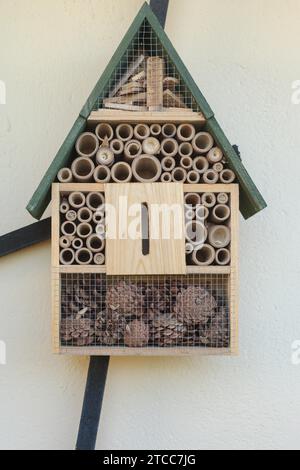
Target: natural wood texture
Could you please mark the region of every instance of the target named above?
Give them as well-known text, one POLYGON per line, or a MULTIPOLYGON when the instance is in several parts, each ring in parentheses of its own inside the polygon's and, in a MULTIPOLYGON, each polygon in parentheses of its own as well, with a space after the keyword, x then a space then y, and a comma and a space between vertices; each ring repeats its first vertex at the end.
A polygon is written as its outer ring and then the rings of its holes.
MULTIPOLYGON (((130 184, 107 184, 105 187, 106 203, 115 207, 117 214, 116 239, 109 238, 113 222, 108 213, 107 218, 107 226, 108 234, 106 246, 106 266, 108 275, 153 274, 185 274, 186 270, 185 261, 185 247, 183 201, 183 192, 181 184, 148 183, 144 184, 134 183, 130 184), (142 242, 141 233, 137 239, 129 239, 127 233, 127 228, 136 221, 140 229, 141 211, 142 203, 147 203, 149 208, 150 246, 150 253, 146 257, 142 253, 142 242), (170 224, 171 230, 171 237, 164 235, 162 223, 155 227, 157 231, 154 238, 154 225, 155 209, 162 205, 179 205, 179 220, 176 225, 174 221, 170 224), (137 212, 131 217, 127 217, 127 209, 134 205, 137 212), (172 238, 172 233, 179 228, 181 223, 181 230, 177 233, 178 239, 172 238), (123 206, 125 196, 127 207, 123 206)), ((173 214, 170 214, 170 219, 173 220, 173 214)))
POLYGON ((63 186, 58 183, 52 184, 52 235, 51 239, 52 261, 52 266, 56 268, 60 265, 59 259, 59 255, 60 247, 59 249, 60 227, 60 186, 63 186))
POLYGON ((185 347, 179 347, 175 348, 171 347, 166 348, 158 347, 139 348, 117 347, 106 348, 94 347, 60 347, 60 354, 64 355, 85 356, 137 356, 151 356, 155 357, 200 355, 205 356, 230 356, 236 354, 229 348, 225 348, 185 347))
POLYGON ((171 107, 183 108, 187 108, 180 95, 174 93, 170 90, 168 89, 163 92, 163 105, 168 108, 171 107))
POLYGON ((139 93, 134 93, 126 95, 114 97, 115 98, 108 98, 104 100, 103 99, 104 106, 108 103, 126 104, 145 103, 146 103, 146 99, 147 97, 146 92, 137 92, 139 93))
POLYGON ((119 92, 120 97, 121 96, 125 95, 129 95, 133 93, 137 93, 143 91, 145 88, 143 84, 134 82, 129 82, 123 86, 119 92))
POLYGON ((123 75, 110 94, 111 97, 114 97, 123 85, 129 80, 130 76, 134 74, 136 70, 137 70, 144 60, 146 58, 142 55, 140 55, 129 67, 126 73, 123 74, 123 75))
POLYGON ((229 185, 232 187, 231 198, 231 264, 230 287, 230 293, 231 333, 231 353, 237 355, 239 351, 239 334, 238 336, 239 328, 239 186, 235 184, 236 185, 229 185))
POLYGON ((199 126, 200 130, 205 125, 206 121, 202 113, 197 113, 184 108, 180 109, 170 109, 159 112, 127 112, 125 111, 121 112, 113 110, 100 109, 92 112, 88 119, 88 125, 94 125, 104 121, 112 124, 124 122, 133 123, 156 123, 163 124, 167 122, 178 124, 183 122, 192 123, 199 126))
POLYGON ((106 108, 113 109, 117 109, 123 111, 146 112, 148 108, 144 106, 133 105, 129 104, 123 104, 107 102, 106 101, 105 106, 106 108))
POLYGON ((158 111, 162 109, 163 105, 163 89, 164 67, 164 59, 157 57, 151 57, 147 59, 147 105, 150 111, 158 111))

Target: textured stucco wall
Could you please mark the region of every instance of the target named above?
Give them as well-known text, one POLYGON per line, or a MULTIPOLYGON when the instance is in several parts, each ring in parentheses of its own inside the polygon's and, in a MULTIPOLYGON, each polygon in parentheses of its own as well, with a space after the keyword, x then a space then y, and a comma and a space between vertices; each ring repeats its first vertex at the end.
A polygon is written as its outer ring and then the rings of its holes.
MULTIPOLYGON (((98 448, 126 449, 135 448, 203 448, 207 449, 282 448, 299 448, 300 422, 300 367, 291 364, 291 344, 300 337, 299 310, 299 191, 300 105, 291 105, 292 82, 300 78, 299 53, 300 2, 296 0, 209 0, 171 0, 166 30, 215 112, 232 142, 239 144, 245 164, 269 203, 268 209, 247 222, 241 221, 240 358, 200 358, 111 359, 98 448)), ((140 6, 142 0, 0 0, 0 80, 6 81, 7 105, 0 105, 0 234, 32 222, 25 210, 25 205, 72 124, 82 105, 140 6)), ((0 260, 0 338, 7 343, 7 366, 0 366, 0 448, 41 449, 71 449, 74 445, 79 419, 88 360, 52 356, 50 343, 50 245, 44 244, 0 260)))

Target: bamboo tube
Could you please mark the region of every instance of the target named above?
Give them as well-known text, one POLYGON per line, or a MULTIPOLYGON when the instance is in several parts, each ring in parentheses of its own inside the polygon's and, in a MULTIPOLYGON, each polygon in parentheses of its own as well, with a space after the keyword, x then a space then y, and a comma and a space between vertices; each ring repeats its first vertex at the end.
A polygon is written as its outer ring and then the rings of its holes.
POLYGON ((92 210, 86 207, 82 207, 84 208, 80 208, 78 212, 78 220, 83 223, 86 222, 88 223, 92 221, 93 215, 92 210))
POLYGON ((230 184, 234 182, 236 177, 235 173, 231 170, 230 169, 226 169, 222 171, 220 175, 220 181, 225 184, 230 184))
POLYGON ((162 130, 161 125, 157 124, 152 124, 150 127, 150 134, 155 137, 157 137, 161 134, 162 130))
POLYGON ((148 125, 144 124, 137 124, 134 129, 134 134, 135 138, 139 140, 143 140, 149 137, 150 135, 150 129, 148 125))
POLYGON ((78 209, 84 206, 86 201, 86 199, 83 193, 81 192, 71 192, 69 196, 69 202, 70 206, 74 208, 74 209, 78 209))
POLYGON ((82 239, 86 239, 91 235, 93 230, 91 224, 87 223, 80 223, 77 227, 77 235, 82 239))
POLYGON ((62 168, 58 173, 57 178, 60 183, 71 183, 73 180, 73 175, 71 169, 67 168, 62 168))
POLYGON ((81 134, 76 143, 76 150, 77 154, 81 156, 81 157, 92 158, 97 152, 99 148, 99 142, 95 134, 88 132, 81 134))
POLYGON ((105 241, 104 239, 99 237, 97 234, 92 234, 94 235, 89 236, 86 243, 87 247, 91 252, 95 253, 102 252, 104 249, 105 245, 105 241))
POLYGON ((138 157, 133 161, 132 166, 132 172, 134 177, 136 181, 143 182, 155 182, 159 180, 161 175, 162 170, 160 162, 157 158, 151 155, 146 155, 146 154, 138 157))
POLYGON ((110 143, 110 147, 113 152, 115 155, 119 155, 123 153, 124 149, 124 144, 122 140, 118 139, 113 139, 110 143))
POLYGON ((149 137, 143 141, 142 148, 144 153, 150 155, 157 155, 160 151, 160 144, 159 140, 153 137, 149 137))
POLYGON ((102 193, 98 192, 91 192, 87 195, 86 200, 86 206, 94 212, 103 209, 105 202, 104 196, 102 193))
POLYGON ((95 231, 96 231, 97 236, 101 238, 105 238, 106 232, 105 224, 103 223, 99 223, 96 227, 95 231))
POLYGON ((83 246, 83 241, 82 239, 77 237, 78 238, 74 238, 74 240, 72 242, 72 247, 77 250, 82 248, 83 246))
POLYGON ((172 181, 172 177, 171 173, 167 172, 163 172, 165 173, 162 173, 161 178, 161 182, 166 183, 171 183, 172 181))
POLYGON ((66 249, 71 247, 72 239, 72 237, 64 236, 60 237, 60 239, 59 244, 61 248, 66 249))
POLYGON ((201 132, 197 134, 196 134, 193 140, 192 144, 195 151, 201 154, 207 153, 213 147, 214 143, 212 136, 209 133, 205 132, 201 132))
POLYGON ((197 171, 193 170, 191 171, 189 171, 187 175, 187 183, 191 184, 195 184, 199 183, 200 179, 200 175, 197 171))
POLYGON ((170 123, 167 123, 162 126, 162 133, 163 137, 168 138, 172 138, 176 135, 177 131, 176 127, 174 124, 170 123))
POLYGON ((194 250, 194 248, 192 244, 190 243, 186 243, 185 248, 186 254, 188 255, 192 254, 192 253, 194 250))
POLYGON ((142 147, 141 143, 137 140, 130 140, 130 141, 126 143, 124 150, 124 157, 127 162, 131 164, 134 158, 135 158, 142 154, 142 147))
POLYGON ((77 212, 74 210, 70 210, 66 213, 66 217, 65 215, 67 221, 74 222, 77 218, 77 212))
POLYGON ((179 147, 178 152, 181 158, 182 157, 191 157, 193 154, 193 149, 192 145, 188 142, 184 142, 179 145, 179 147))
POLYGON ((223 153, 221 149, 217 147, 214 147, 209 151, 207 156, 208 160, 211 164, 214 164, 222 161, 223 157, 223 153))
POLYGON ((187 172, 183 168, 177 167, 172 172, 172 181, 175 182, 180 182, 184 183, 186 180, 187 176, 187 172))
POLYGON ((215 206, 216 202, 216 195, 213 193, 204 193, 202 196, 202 202, 203 206, 208 207, 206 208, 211 208, 215 206))
POLYGON ((177 136, 179 140, 179 141, 186 142, 192 141, 194 139, 196 132, 194 126, 190 124, 182 124, 178 127, 177 132, 177 136))
POLYGON ((195 210, 189 206, 185 206, 185 220, 188 221, 193 220, 195 218, 195 214, 196 214, 195 210))
POLYGON ((212 246, 216 248, 224 248, 228 246, 231 240, 231 235, 230 230, 227 226, 221 225, 210 225, 209 228, 209 241, 212 246))
POLYGON ((192 221, 187 222, 186 227, 186 240, 191 243, 194 245, 192 246, 198 246, 202 244, 206 241, 208 233, 206 228, 204 224, 203 223, 199 221, 194 220, 192 221))
POLYGON ((60 263, 64 265, 70 265, 74 262, 75 254, 74 256, 74 251, 70 248, 66 249, 63 249, 60 253, 60 263))
POLYGON ((193 161, 193 168, 194 170, 199 172, 199 174, 204 174, 209 168, 209 164, 208 160, 204 157, 198 156, 200 157, 196 157, 193 161))
POLYGON ((228 220, 230 217, 231 213, 230 209, 227 205, 223 204, 218 204, 220 205, 216 205, 213 209, 211 217, 212 222, 216 223, 217 224, 221 224, 228 220))
POLYGON ((161 151, 162 155, 171 157, 175 157, 178 153, 178 144, 176 140, 172 138, 166 138, 168 139, 164 139, 161 144, 161 151))
POLYGON ((111 141, 113 139, 114 133, 112 126, 107 123, 100 123, 96 128, 95 133, 100 142, 102 142, 106 139, 108 139, 108 141, 111 141))
POLYGON ((193 160, 189 156, 185 156, 180 159, 180 166, 186 170, 190 170, 192 168, 193 164, 193 160))
POLYGON ((96 253, 94 256, 94 263, 97 265, 104 265, 105 261, 105 255, 102 253, 96 253))
POLYGON ((215 260, 216 252, 215 254, 215 249, 211 246, 207 244, 202 245, 200 248, 193 251, 192 256, 192 263, 198 266, 207 266, 212 264, 215 260))
POLYGON ((94 173, 94 180, 98 183, 109 183, 111 178, 111 171, 108 166, 100 165, 96 167, 94 173))
POLYGON ((227 204, 229 201, 229 197, 227 193, 219 193, 217 196, 217 202, 220 204, 227 204))
POLYGON ((74 222, 67 221, 62 224, 61 229, 62 234, 66 236, 74 236, 76 233, 76 226, 74 222))
POLYGON ((202 205, 201 206, 197 206, 196 211, 196 220, 203 221, 207 220, 209 216, 209 209, 206 207, 202 205))
POLYGON ((168 172, 172 171, 175 168, 176 164, 175 159, 172 157, 164 157, 161 162, 162 170, 168 172))
POLYGON ((80 183, 89 182, 93 179, 93 175, 95 168, 95 166, 93 162, 90 158, 82 157, 78 157, 80 158, 75 159, 71 167, 72 171, 75 181, 79 182, 80 183))
POLYGON ((91 251, 86 248, 80 248, 75 254, 75 259, 77 264, 82 265, 87 265, 91 263, 93 259, 93 256, 91 251))
POLYGON ((61 214, 65 214, 69 211, 70 207, 67 199, 64 199, 60 205, 60 212, 61 214))
POLYGON ((223 171, 224 167, 224 165, 220 162, 216 163, 213 166, 213 170, 217 172, 217 173, 221 173, 223 171))
POLYGON ((203 178, 204 183, 209 184, 215 184, 218 182, 219 178, 219 174, 215 171, 211 169, 204 173, 203 178))
POLYGON ((229 250, 225 248, 223 248, 216 251, 216 263, 221 266, 224 266, 229 264, 231 260, 231 255, 229 250))
POLYGON ((132 139, 133 137, 133 128, 131 125, 127 124, 121 124, 117 126, 116 131, 116 137, 124 142, 126 142, 132 139))
POLYGON ((105 219, 105 215, 103 211, 96 211, 95 213, 94 211, 93 218, 93 222, 96 224, 103 223, 105 219))
POLYGON ((185 196, 185 204, 194 207, 201 204, 201 198, 200 194, 196 193, 186 193, 185 196))
MULTIPOLYGON (((126 183, 131 181, 132 177, 132 171, 130 165, 126 162, 117 162, 112 168, 111 172, 112 180, 116 182, 117 183, 126 183)), ((136 161, 138 157, 137 158, 132 161, 136 161)))
POLYGON ((96 156, 96 162, 100 165, 102 165, 110 167, 112 166, 115 160, 115 157, 113 152, 110 147, 106 146, 103 146, 99 148, 99 149, 96 156))

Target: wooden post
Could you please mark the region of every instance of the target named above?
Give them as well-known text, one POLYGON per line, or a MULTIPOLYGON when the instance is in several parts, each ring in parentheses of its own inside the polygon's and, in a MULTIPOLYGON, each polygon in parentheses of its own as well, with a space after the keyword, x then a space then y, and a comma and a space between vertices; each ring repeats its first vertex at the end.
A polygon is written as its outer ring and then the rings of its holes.
POLYGON ((164 60, 159 57, 150 57, 147 61, 147 106, 149 109, 149 111, 158 111, 162 110, 163 106, 163 90, 164 68, 164 60))
POLYGON ((109 362, 109 356, 98 357, 91 357, 90 361, 84 399, 81 418, 76 446, 76 450, 95 450, 97 435, 101 412, 104 393, 109 362))

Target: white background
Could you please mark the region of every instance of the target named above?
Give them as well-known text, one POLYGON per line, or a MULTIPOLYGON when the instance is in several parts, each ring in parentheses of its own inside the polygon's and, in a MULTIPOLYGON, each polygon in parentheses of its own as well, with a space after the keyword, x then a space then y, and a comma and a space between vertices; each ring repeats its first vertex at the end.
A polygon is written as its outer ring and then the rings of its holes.
MULTIPOLYGON (((300 79, 299 40, 300 0, 170 0, 166 31, 213 109, 231 142, 239 144, 245 165, 269 204, 269 208, 248 221, 241 220, 240 353, 239 358, 123 358, 111 360, 97 448, 113 449, 176 448, 231 449, 300 448, 300 367, 291 364, 292 342, 300 338, 299 269, 299 237, 300 105, 291 104, 292 82, 300 79)), ((0 77, 7 85, 7 105, 0 105, 0 235, 33 222, 24 208, 77 116, 83 104, 141 5, 141 0, 0 0, 0 77)), ((83 396, 88 360, 69 357, 59 357, 51 355, 50 290, 50 246, 48 242, 0 260, 0 338, 7 343, 7 366, 0 366, 0 447, 8 449, 72 449, 75 443, 83 396)))

